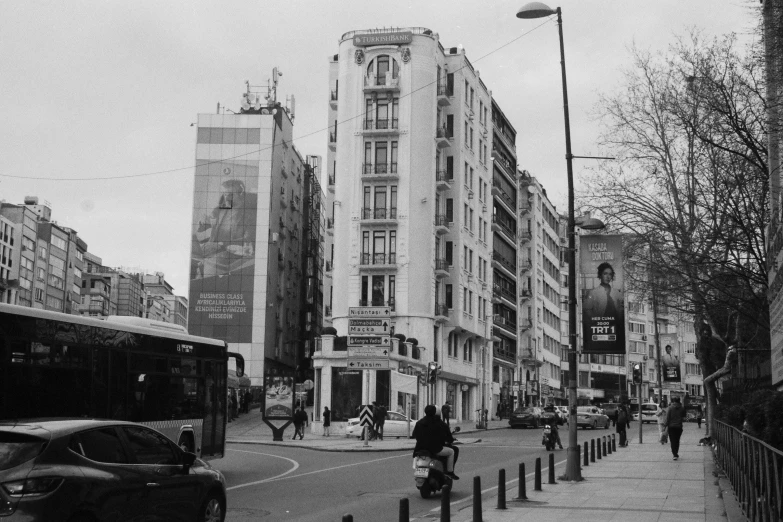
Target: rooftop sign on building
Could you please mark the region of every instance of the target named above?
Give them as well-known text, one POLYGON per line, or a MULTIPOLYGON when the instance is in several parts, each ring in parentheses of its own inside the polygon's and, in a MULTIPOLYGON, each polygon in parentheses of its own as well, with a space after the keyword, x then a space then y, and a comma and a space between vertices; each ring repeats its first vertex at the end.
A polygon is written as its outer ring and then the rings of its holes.
POLYGON ((408 44, 412 43, 413 37, 413 33, 409 31, 405 32, 388 32, 365 34, 354 35, 353 42, 354 46, 358 46, 391 45, 408 44))

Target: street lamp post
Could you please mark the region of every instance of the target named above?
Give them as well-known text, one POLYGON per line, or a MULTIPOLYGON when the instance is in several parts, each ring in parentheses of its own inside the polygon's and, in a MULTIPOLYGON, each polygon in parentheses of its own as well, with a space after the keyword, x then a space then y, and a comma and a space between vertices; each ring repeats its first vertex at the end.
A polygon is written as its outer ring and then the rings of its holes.
MULTIPOLYGON (((576 255, 574 201, 574 189, 572 161, 574 157, 571 148, 570 125, 567 90, 561 9, 553 10, 541 2, 531 2, 520 8, 516 16, 521 19, 531 19, 547 17, 556 14, 559 33, 565 136, 567 171, 568 205, 568 215, 567 232, 568 238, 569 284, 569 348, 568 352, 569 380, 568 386, 569 396, 569 431, 565 480, 574 481, 582 480, 579 458, 579 450, 577 434, 577 421, 576 417, 578 365, 577 356, 577 309, 576 286, 576 255)), ((604 224, 597 220, 589 219, 580 225, 584 229, 602 229, 604 224)))

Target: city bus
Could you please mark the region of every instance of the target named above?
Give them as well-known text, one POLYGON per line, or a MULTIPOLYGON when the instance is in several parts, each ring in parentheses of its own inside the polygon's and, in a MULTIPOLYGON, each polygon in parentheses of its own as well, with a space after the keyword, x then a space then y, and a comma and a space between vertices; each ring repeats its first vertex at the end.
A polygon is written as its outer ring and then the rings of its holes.
POLYGON ((0 422, 39 417, 85 417, 132 421, 144 424, 163 433, 183 448, 205 458, 223 457, 225 442, 228 364, 230 356, 236 359, 236 373, 241 376, 245 363, 240 355, 230 353, 224 341, 188 335, 186 329, 179 325, 132 317, 110 316, 105 319, 68 314, 0 303, 0 422))

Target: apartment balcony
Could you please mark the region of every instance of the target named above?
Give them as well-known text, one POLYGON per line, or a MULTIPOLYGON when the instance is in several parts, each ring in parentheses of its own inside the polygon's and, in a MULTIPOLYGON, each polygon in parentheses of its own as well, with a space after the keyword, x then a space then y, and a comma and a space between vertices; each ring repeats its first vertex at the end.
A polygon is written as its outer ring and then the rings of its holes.
POLYGON ((515 245, 516 243, 514 240, 515 235, 511 225, 498 218, 497 214, 492 216, 492 230, 495 232, 503 233, 510 244, 515 245))
POLYGON ((434 311, 435 320, 438 322, 444 322, 448 321, 449 317, 449 311, 448 307, 444 304, 436 303, 434 311))
POLYGON ((493 179, 492 189, 492 193, 506 208, 509 213, 513 215, 516 204, 516 198, 506 192, 501 183, 493 179))
POLYGON ((435 227, 436 234, 443 234, 448 233, 450 228, 451 222, 446 215, 436 215, 434 223, 435 227))
POLYGON ((327 218, 326 223, 326 230, 328 234, 333 236, 334 232, 334 218, 327 218))
POLYGON ((336 149, 337 134, 335 129, 335 131, 330 131, 329 134, 329 140, 328 145, 330 150, 335 151, 336 149))
POLYGON ((327 274, 332 272, 333 270, 333 265, 331 261, 325 261, 324 266, 324 270, 327 274))
POLYGON ((362 253, 360 256, 359 268, 365 271, 388 271, 397 269, 396 260, 396 254, 376 253, 377 254, 362 253))
POLYGON ((328 189, 331 193, 335 191, 335 187, 336 175, 332 174, 328 176, 328 189))
POLYGON ((521 289, 519 293, 519 297, 521 303, 532 298, 532 292, 528 289, 521 289))
POLYGON ((450 190, 454 181, 453 174, 444 169, 445 170, 436 170, 436 186, 437 190, 450 190))
POLYGON ((532 328, 532 321, 529 319, 522 319, 519 324, 518 327, 519 333, 521 334, 528 330, 532 328))
POLYGON ((516 308, 516 297, 513 290, 506 287, 497 283, 493 283, 493 297, 497 296, 501 297, 506 300, 509 305, 516 308))
POLYGON ((396 311, 396 307, 395 298, 390 298, 388 301, 372 299, 360 299, 358 306, 364 307, 369 306, 388 306, 391 312, 393 313, 396 311))
POLYGON ((397 208, 361 208, 361 223, 367 225, 381 225, 385 226, 397 224, 397 208))
POLYGON ((338 94, 337 90, 331 90, 330 93, 330 106, 331 108, 336 110, 338 106, 338 94))
POLYGON ((364 76, 364 93, 383 92, 399 92, 400 88, 400 79, 401 73, 397 73, 397 78, 394 78, 392 72, 387 72, 386 74, 379 77, 375 75, 364 76))
POLYGON ((332 315, 332 307, 328 305, 326 305, 324 311, 324 317, 331 317, 332 315))
POLYGON ((284 268, 285 266, 285 261, 284 256, 282 252, 278 251, 277 257, 278 265, 279 267, 284 268))
POLYGON ((539 367, 543 365, 545 361, 538 360, 532 348, 530 347, 525 347, 524 349, 523 347, 519 356, 520 361, 525 365, 530 366, 539 367))
POLYGON ((386 119, 363 119, 363 135, 368 136, 397 135, 400 133, 399 128, 399 122, 398 118, 390 118, 386 119))
POLYGON ((529 274, 526 274, 531 271, 533 267, 532 261, 528 259, 522 259, 519 264, 519 277, 525 277, 529 274))
POLYGON ((449 264, 445 258, 435 259, 435 274, 436 278, 439 277, 449 277, 449 264))
POLYGON ((517 236, 520 243, 525 243, 529 242, 532 238, 532 234, 530 230, 523 230, 519 232, 518 236, 517 236))
POLYGON ((516 334, 516 322, 511 319, 502 316, 496 315, 493 320, 493 324, 503 329, 506 333, 516 334))
POLYGON ((399 180, 398 167, 398 163, 362 163, 362 173, 361 177, 363 181, 372 181, 395 180, 399 180))
POLYGON ((439 148, 443 148, 451 146, 453 142, 453 130, 449 129, 446 126, 436 129, 436 143, 439 148))
POLYGON ((511 164, 512 163, 501 156, 493 149, 492 154, 493 164, 498 167, 498 171, 509 177, 511 180, 516 181, 516 166, 511 164))
POLYGON ((519 208, 519 215, 520 217, 525 216, 531 212, 532 208, 528 201, 523 199, 520 203, 519 208))
POLYGON ((514 259, 509 259, 505 257, 496 250, 492 254, 492 262, 493 266, 502 270, 509 276, 512 278, 516 278, 516 265, 514 259))
POLYGON ((438 83, 437 88, 437 100, 439 106, 447 106, 451 105, 451 100, 454 96, 453 87, 450 87, 446 84, 442 84, 438 83))

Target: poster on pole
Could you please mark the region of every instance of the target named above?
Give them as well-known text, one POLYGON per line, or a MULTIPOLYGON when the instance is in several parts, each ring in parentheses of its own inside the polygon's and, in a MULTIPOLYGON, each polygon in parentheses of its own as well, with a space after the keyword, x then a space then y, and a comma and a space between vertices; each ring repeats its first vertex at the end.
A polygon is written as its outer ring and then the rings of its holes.
POLYGON ((583 343, 583 352, 587 354, 625 354, 624 277, 622 243, 622 235, 580 235, 580 250, 579 264, 581 276, 581 292, 583 343))
POLYGON ((681 382, 681 363, 680 344, 676 334, 659 334, 661 347, 661 358, 662 376, 664 382, 681 382))
POLYGON ((264 374, 264 395, 263 418, 269 420, 288 420, 293 418, 295 395, 293 370, 287 371, 272 367, 267 367, 264 374))

